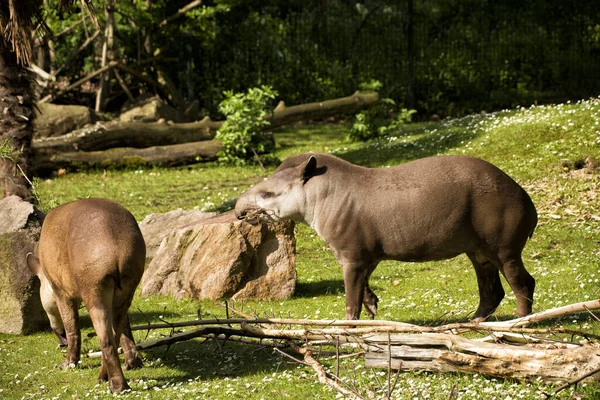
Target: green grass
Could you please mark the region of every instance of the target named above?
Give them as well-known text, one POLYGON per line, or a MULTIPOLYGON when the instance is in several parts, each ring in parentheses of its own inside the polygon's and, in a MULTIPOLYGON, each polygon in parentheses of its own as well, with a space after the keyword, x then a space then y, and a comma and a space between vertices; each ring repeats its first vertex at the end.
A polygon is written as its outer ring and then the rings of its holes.
MULTIPOLYGON (((488 160, 506 171, 530 193, 539 212, 539 226, 523 254, 526 266, 537 281, 534 312, 571 303, 599 298, 600 175, 588 169, 575 170, 587 156, 600 161, 600 101, 596 99, 579 103, 537 107, 467 117, 457 120, 412 124, 390 136, 366 143, 345 142, 346 125, 317 125, 288 128, 275 132, 279 159, 306 151, 331 152, 352 162, 373 167, 384 167, 435 154, 469 154, 488 160)), ((231 343, 223 345, 195 340, 145 352, 147 360, 143 369, 125 373, 134 391, 121 397, 134 398, 243 398, 253 399, 336 398, 336 393, 317 384, 312 369, 291 364, 269 349, 231 343)), ((232 207, 238 194, 271 173, 275 168, 236 168, 207 163, 181 168, 143 168, 135 170, 74 173, 38 182, 43 209, 88 196, 113 198, 129 208, 139 220, 154 212, 164 212, 177 208, 223 211, 232 207)), ((426 324, 468 319, 478 304, 476 276, 465 256, 450 260, 418 264, 383 262, 374 273, 369 283, 380 298, 378 318, 426 324)), ((0 398, 109 398, 107 385, 95 385, 100 360, 84 358, 81 369, 66 372, 53 368, 63 360, 52 333, 46 332, 25 336, 0 335, 0 398)), ((244 310, 262 315, 325 319, 344 317, 343 279, 338 264, 324 242, 307 226, 296 227, 298 283, 295 295, 289 301, 244 303, 244 310)), ((446 399, 454 388, 457 398, 538 398, 553 386, 458 374, 403 373, 392 397, 446 399)), ((141 298, 138 294, 130 311, 133 325, 163 319, 174 321, 195 318, 199 309, 204 318, 226 315, 221 303, 191 300, 175 301, 166 297, 141 298)), ((359 387, 384 390, 386 372, 367 370, 360 361, 349 359, 342 363, 341 374, 359 387)), ((549 322, 540 326, 561 326, 598 333, 600 324, 585 314, 549 322)), ((515 297, 507 286, 507 295, 494 318, 507 319, 515 316, 515 297)), ((565 399, 574 394, 600 399, 600 388, 592 383, 563 392, 565 399)), ((84 352, 97 348, 95 337, 84 341, 84 352)), ((84 336, 92 331, 89 320, 82 309, 84 336)), ((146 340, 146 332, 135 332, 137 341, 146 340)), ((169 332, 150 332, 150 338, 169 332)), ((334 361, 323 360, 331 368, 334 361)))

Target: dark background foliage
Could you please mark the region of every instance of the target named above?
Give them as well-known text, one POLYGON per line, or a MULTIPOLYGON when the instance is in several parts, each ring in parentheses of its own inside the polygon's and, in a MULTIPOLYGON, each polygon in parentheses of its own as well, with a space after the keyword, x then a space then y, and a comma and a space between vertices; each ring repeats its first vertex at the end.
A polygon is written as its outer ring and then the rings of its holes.
MULTIPOLYGON (((116 15, 119 56, 130 60, 144 58, 143 36, 150 31, 153 51, 159 49, 162 57, 175 57, 179 61, 162 64, 188 102, 198 98, 205 113, 215 116, 225 89, 239 92, 261 85, 271 85, 289 105, 348 95, 356 90, 360 83, 375 79, 383 83, 382 95, 394 99, 399 106, 418 109, 417 118, 428 118, 435 114, 442 116, 457 116, 484 110, 488 111, 521 105, 579 99, 597 95, 600 91, 600 9, 594 1, 531 0, 526 2, 514 0, 444 0, 360 1, 346 0, 292 1, 272 0, 258 2, 246 0, 204 2, 204 6, 188 13, 188 17, 158 29, 155 24, 185 5, 188 0, 152 1, 148 11, 140 1, 118 1, 116 15)), ((81 57, 64 72, 71 81, 94 68, 99 50, 89 48, 86 57, 81 57)), ((57 64, 86 38, 82 29, 56 39, 57 64)), ((81 17, 77 12, 61 15, 50 10, 50 24, 55 32, 81 17)), ((109 112, 122 105, 125 96, 116 96, 108 105, 109 112)))

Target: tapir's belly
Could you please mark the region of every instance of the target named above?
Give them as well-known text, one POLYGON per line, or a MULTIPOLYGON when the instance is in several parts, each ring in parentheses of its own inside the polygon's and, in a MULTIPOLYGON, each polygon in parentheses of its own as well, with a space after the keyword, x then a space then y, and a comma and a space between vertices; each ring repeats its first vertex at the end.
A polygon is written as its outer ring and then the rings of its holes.
POLYGON ((481 242, 473 226, 470 210, 469 196, 456 194, 443 196, 433 193, 405 191, 395 195, 381 193, 377 196, 363 197, 361 203, 347 204, 339 218, 328 220, 339 226, 327 230, 338 234, 329 244, 337 251, 361 253, 378 260, 390 259, 401 261, 425 261, 447 259, 458 255, 476 250, 481 242))

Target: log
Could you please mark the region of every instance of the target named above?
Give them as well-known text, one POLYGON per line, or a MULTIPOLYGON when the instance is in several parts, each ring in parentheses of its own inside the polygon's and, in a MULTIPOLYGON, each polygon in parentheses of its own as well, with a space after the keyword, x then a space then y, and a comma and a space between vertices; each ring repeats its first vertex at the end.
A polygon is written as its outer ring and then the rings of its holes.
POLYGON ((115 166, 135 166, 148 164, 164 166, 175 166, 198 162, 202 160, 215 160, 217 153, 222 149, 222 145, 219 141, 209 140, 207 141, 195 142, 165 146, 155 146, 142 149, 128 148, 116 148, 103 151, 83 152, 84 151, 50 154, 40 153, 33 158, 32 168, 40 175, 61 168, 82 167, 97 168, 105 168, 115 166))
MULTIPOLYGON (((97 151, 117 147, 130 147, 141 148, 153 146, 161 146, 213 139, 223 121, 212 121, 208 116, 199 122, 185 123, 176 123, 168 125, 157 123, 139 123, 133 122, 127 123, 115 121, 78 130, 63 136, 44 139, 35 139, 32 143, 32 148, 39 153, 69 152, 74 150, 89 151, 97 151)), ((281 101, 269 119, 272 125, 268 128, 277 127, 302 120, 309 120, 323 118, 346 113, 354 113, 371 106, 379 101, 378 93, 363 93, 357 92, 351 96, 332 100, 287 107, 281 101)))
POLYGON ((353 95, 341 98, 287 107, 283 101, 280 102, 273 112, 273 114, 269 119, 271 123, 269 127, 271 129, 299 121, 316 120, 343 114, 354 114, 362 110, 376 105, 379 101, 379 97, 378 93, 362 93, 357 90, 353 95))
POLYGON ((210 140, 215 136, 216 131, 222 123, 213 121, 208 117, 198 122, 173 124, 157 123, 125 122, 114 121, 83 128, 61 136, 33 140, 32 145, 33 151, 38 154, 53 154, 61 152, 86 151, 98 151, 118 147, 124 147, 143 148, 155 146, 162 146, 210 140))
POLYGON ((570 380, 594 371, 600 367, 600 352, 597 346, 589 345, 582 345, 576 348, 555 348, 551 349, 480 342, 449 334, 433 333, 425 333, 417 335, 395 334, 371 335, 363 337, 366 345, 365 366, 373 368, 389 368, 406 371, 455 372, 474 373, 503 378, 516 378, 534 380, 539 379, 550 382, 570 380))

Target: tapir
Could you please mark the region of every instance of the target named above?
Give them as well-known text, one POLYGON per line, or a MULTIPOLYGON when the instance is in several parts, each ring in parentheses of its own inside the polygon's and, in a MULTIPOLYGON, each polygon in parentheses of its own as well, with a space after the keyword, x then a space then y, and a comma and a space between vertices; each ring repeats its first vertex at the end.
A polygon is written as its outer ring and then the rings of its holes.
POLYGON ((474 266, 479 290, 479 305, 472 319, 476 322, 484 321, 494 312, 505 295, 498 272, 503 274, 516 296, 518 316, 531 314, 535 281, 524 267, 521 254, 527 241, 532 235, 537 224, 536 208, 525 190, 500 169, 481 159, 465 156, 434 156, 387 168, 370 168, 354 165, 332 155, 308 153, 287 158, 272 176, 247 190, 238 198, 235 208, 237 217, 254 223, 259 219, 274 221, 288 219, 309 225, 330 247, 343 270, 346 299, 346 319, 359 319, 363 303, 370 318, 376 317, 378 298, 368 285, 369 277, 382 259, 415 262, 442 260, 466 254, 474 266))
POLYGON ((124 348, 126 369, 141 367, 142 359, 136 348, 129 323, 127 312, 144 270, 146 248, 144 240, 137 223, 132 214, 116 202, 107 199, 91 198, 64 204, 50 211, 43 221, 39 244, 39 259, 30 253, 27 257, 29 268, 41 280, 40 292, 43 306, 50 319, 52 328, 62 342, 66 341, 68 346, 66 360, 61 366, 65 368, 76 367, 80 359, 81 339, 78 310, 82 300, 87 309, 99 340, 102 355, 99 381, 108 381, 111 392, 120 392, 129 388, 123 374, 117 351, 120 339, 124 348))

